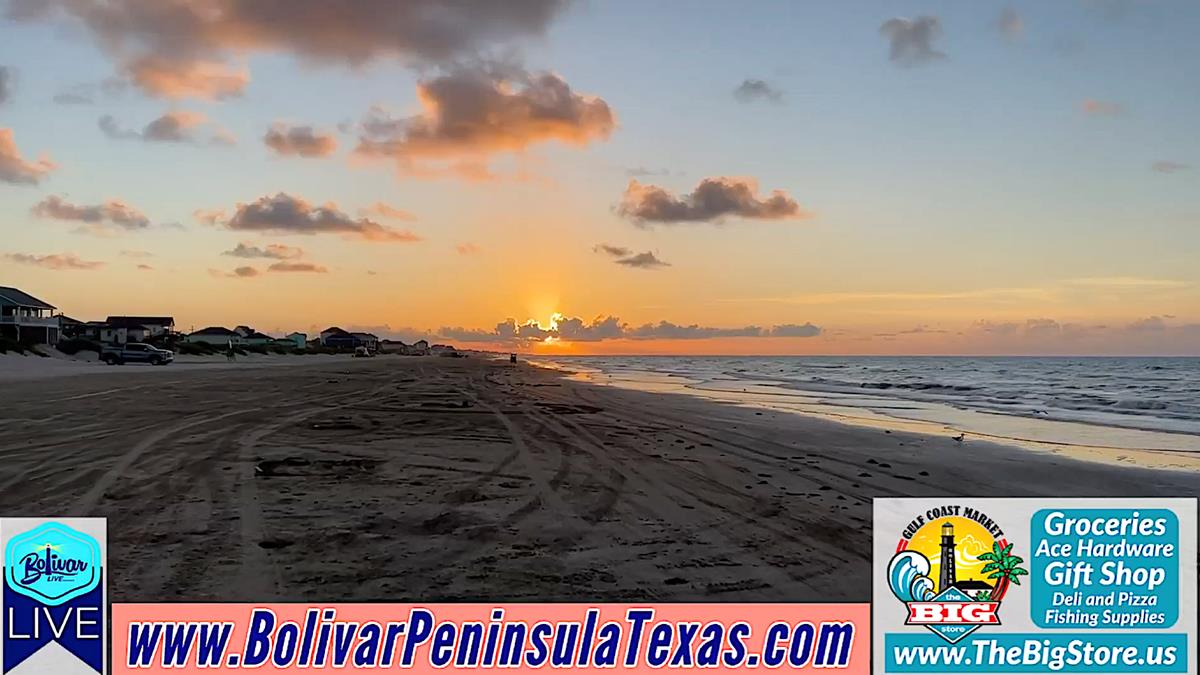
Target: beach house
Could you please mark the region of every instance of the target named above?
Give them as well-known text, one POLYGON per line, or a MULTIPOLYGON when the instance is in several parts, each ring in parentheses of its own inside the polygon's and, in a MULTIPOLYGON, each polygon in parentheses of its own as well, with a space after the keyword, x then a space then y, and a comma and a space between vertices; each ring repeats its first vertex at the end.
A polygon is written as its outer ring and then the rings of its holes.
POLYGON ((249 346, 267 346, 272 345, 276 340, 271 336, 244 325, 239 325, 232 330, 240 336, 242 340, 241 344, 249 346))
POLYGON ((124 325, 113 325, 106 322, 98 326, 98 340, 107 344, 120 344, 145 342, 150 334, 149 329, 143 326, 134 324, 124 325))
POLYGON ((322 346, 333 348, 348 348, 352 349, 358 346, 357 340, 353 334, 338 327, 334 326, 321 331, 320 336, 320 342, 322 346))
POLYGON ((167 316, 110 316, 103 322, 95 325, 97 337, 101 342, 109 344, 120 344, 144 342, 152 338, 169 335, 174 330, 174 318, 167 316))
POLYGON ((381 351, 386 352, 407 355, 410 346, 402 341, 389 339, 384 339, 380 341, 380 347, 381 351))
POLYGON ((174 331, 175 323, 173 317, 167 316, 108 316, 105 322, 109 326, 117 329, 126 328, 124 329, 138 328, 142 329, 146 337, 157 337, 169 334, 174 331))
POLYGON ((290 341, 296 349, 305 349, 307 346, 307 336, 305 333, 297 332, 292 332, 285 336, 282 340, 290 341))
POLYGON ((379 351, 378 350, 380 343, 379 337, 371 333, 359 332, 354 332, 350 334, 359 342, 354 346, 363 346, 373 352, 379 351))
POLYGON ((59 313, 58 317, 59 321, 60 339, 67 339, 85 337, 88 327, 87 323, 59 313))
POLYGON ((16 288, 0 286, 0 335, 17 341, 48 344, 56 344, 59 339, 59 319, 54 314, 55 307, 16 288))
POLYGON ((186 340, 189 343, 204 343, 217 346, 229 346, 227 345, 239 346, 243 344, 243 337, 238 333, 234 331, 223 327, 215 326, 211 326, 191 333, 187 335, 186 340))

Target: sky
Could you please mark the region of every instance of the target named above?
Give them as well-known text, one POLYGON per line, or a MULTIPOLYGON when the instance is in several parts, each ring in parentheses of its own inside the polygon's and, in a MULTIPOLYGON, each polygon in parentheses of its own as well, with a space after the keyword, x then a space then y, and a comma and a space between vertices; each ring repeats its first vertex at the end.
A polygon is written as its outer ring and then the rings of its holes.
POLYGON ((696 1, 476 0, 0 0, 0 285, 17 286, 83 321, 118 314, 175 316, 179 330, 240 323, 278 334, 337 326, 407 340, 425 337, 466 347, 572 354, 1090 354, 1200 355, 1200 40, 1200 3, 1078 0, 1049 3, 696 1))

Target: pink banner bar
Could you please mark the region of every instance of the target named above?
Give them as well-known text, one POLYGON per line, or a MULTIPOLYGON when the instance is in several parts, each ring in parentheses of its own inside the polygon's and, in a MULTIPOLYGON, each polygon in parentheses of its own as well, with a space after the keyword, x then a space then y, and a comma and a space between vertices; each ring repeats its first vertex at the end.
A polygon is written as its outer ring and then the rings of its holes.
POLYGON ((112 673, 209 673, 222 670, 298 671, 402 669, 422 673, 451 670, 501 670, 507 672, 543 669, 614 670, 637 672, 701 668, 709 671, 831 669, 852 673, 869 673, 869 604, 187 604, 113 604, 112 609, 112 673))

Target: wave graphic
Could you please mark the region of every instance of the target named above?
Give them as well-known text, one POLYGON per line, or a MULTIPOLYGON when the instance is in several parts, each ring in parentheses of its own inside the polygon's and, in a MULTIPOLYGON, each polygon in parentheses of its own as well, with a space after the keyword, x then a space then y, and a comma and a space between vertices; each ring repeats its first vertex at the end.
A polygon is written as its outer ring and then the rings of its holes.
POLYGON ((888 577, 890 590, 903 602, 924 601, 931 599, 934 595, 934 583, 928 575, 931 568, 930 561, 921 553, 914 551, 902 551, 893 557, 888 567, 888 577))

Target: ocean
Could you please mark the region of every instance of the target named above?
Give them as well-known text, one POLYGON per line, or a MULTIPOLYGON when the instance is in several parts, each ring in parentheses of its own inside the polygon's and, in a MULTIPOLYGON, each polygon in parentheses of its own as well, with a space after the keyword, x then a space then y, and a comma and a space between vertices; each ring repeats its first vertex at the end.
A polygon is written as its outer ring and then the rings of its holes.
POLYGON ((851 423, 907 428, 928 433, 964 433, 992 440, 1127 449, 1200 452, 1200 358, 1080 357, 628 357, 546 357, 531 357, 533 363, 574 372, 573 377, 602 384, 645 390, 685 393, 719 400, 827 416, 851 423))

